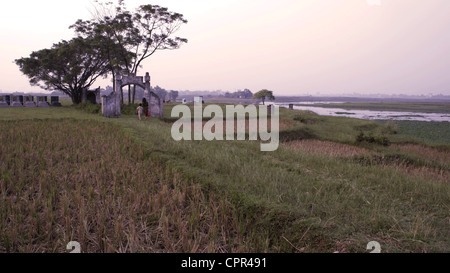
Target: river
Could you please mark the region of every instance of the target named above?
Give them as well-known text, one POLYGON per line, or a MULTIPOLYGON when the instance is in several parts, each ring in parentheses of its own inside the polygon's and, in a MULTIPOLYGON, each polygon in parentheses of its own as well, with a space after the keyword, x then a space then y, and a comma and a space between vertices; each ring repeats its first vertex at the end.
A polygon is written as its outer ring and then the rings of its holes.
POLYGON ((339 116, 348 117, 371 120, 407 120, 412 121, 445 122, 450 122, 450 114, 440 113, 430 113, 408 112, 386 111, 360 110, 349 110, 338 108, 326 108, 312 105, 319 103, 341 103, 339 102, 307 102, 301 101, 303 102, 277 103, 273 103, 277 106, 288 108, 290 104, 294 104, 294 109, 299 110, 308 110, 317 113, 318 115, 331 116, 339 116), (298 106, 295 104, 310 104, 313 106, 298 106))

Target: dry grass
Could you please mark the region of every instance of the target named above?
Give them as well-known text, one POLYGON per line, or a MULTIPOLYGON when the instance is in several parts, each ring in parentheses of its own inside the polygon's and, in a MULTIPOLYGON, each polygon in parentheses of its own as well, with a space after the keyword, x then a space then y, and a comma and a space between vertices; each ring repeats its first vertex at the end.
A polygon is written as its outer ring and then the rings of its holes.
POLYGON ((450 164, 450 153, 447 151, 443 151, 439 149, 433 147, 429 147, 421 145, 413 144, 395 144, 391 146, 391 148, 396 149, 404 153, 423 158, 428 158, 432 159, 437 162, 444 164, 450 164))
POLYGON ((386 166, 386 168, 391 168, 393 167, 405 174, 411 177, 419 177, 425 179, 433 180, 439 183, 450 183, 450 173, 447 171, 440 169, 427 167, 425 166, 416 166, 406 165, 398 164, 400 165, 390 166, 386 166))
MULTIPOLYGON (((286 148, 293 151, 297 151, 302 153, 330 157, 335 157, 348 158, 366 156, 374 156, 382 160, 383 155, 365 148, 344 144, 326 141, 314 140, 301 140, 297 141, 293 141, 281 144, 286 148)), ((405 162, 396 162, 388 161, 386 162, 378 162, 386 168, 394 168, 411 177, 420 177, 426 179, 431 179, 440 182, 448 183, 450 180, 450 173, 447 168, 439 168, 409 164, 405 162)), ((450 155, 448 152, 437 150, 439 149, 413 144, 404 144, 402 145, 396 144, 389 148, 391 150, 397 151, 403 154, 414 156, 430 162, 436 162, 445 166, 448 166, 450 162, 450 155)))
POLYGON ((324 156, 341 157, 350 157, 370 154, 372 152, 366 149, 350 145, 332 142, 327 141, 313 140, 301 140, 299 141, 293 141, 281 144, 286 148, 290 150, 297 151, 304 153, 324 156))
POLYGON ((79 241, 83 252, 226 252, 252 251, 245 247, 244 239, 226 197, 217 198, 212 192, 205 192, 197 183, 184 181, 168 169, 164 170, 150 161, 147 154, 116 127, 99 122, 65 120, 61 121, 28 121, 2 122, 0 138, 0 252, 66 252, 66 244, 71 241, 79 241))
POLYGON ((450 153, 437 148, 414 144, 396 144, 391 146, 391 149, 396 150, 403 154, 418 158, 426 162, 430 165, 437 164, 442 167, 439 168, 427 166, 416 166, 409 164, 398 164, 397 166, 405 173, 412 176, 421 177, 435 180, 441 182, 450 183, 450 153))

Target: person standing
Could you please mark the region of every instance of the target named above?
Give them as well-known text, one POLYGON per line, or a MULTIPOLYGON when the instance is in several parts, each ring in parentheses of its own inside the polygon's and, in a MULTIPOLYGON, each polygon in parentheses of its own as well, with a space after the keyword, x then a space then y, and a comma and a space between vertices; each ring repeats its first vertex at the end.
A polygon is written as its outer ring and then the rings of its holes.
POLYGON ((149 105, 146 99, 147 98, 143 98, 142 104, 143 110, 144 116, 145 114, 145 119, 146 119, 150 116, 149 111, 149 105))
POLYGON ((138 114, 139 118, 139 120, 142 120, 143 109, 145 109, 141 106, 143 105, 141 103, 137 109, 138 114))

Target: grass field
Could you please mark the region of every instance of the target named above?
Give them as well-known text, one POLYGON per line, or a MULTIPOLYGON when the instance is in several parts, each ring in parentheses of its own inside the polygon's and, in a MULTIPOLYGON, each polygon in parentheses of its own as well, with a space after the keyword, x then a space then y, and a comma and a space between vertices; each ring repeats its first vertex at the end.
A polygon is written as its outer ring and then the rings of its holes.
POLYGON ((125 115, 118 119, 109 119, 71 107, 43 109, 0 109, 0 252, 66 252, 65 245, 70 241, 79 241, 84 252, 365 252, 369 241, 379 241, 383 252, 450 252, 450 146, 449 123, 424 123, 378 122, 339 117, 322 117, 309 112, 281 109, 281 146, 276 152, 261 152, 258 141, 173 141, 171 131, 170 104, 165 110, 165 121, 154 119, 140 122, 135 115, 125 115), (358 139, 361 132, 366 137, 358 139), (387 138, 388 143, 378 142, 387 138))
POLYGON ((405 142, 409 140, 414 143, 418 141, 424 144, 448 145, 450 141, 450 129, 449 122, 428 122, 406 121, 396 121, 399 133, 396 137, 399 141, 403 141, 405 142))

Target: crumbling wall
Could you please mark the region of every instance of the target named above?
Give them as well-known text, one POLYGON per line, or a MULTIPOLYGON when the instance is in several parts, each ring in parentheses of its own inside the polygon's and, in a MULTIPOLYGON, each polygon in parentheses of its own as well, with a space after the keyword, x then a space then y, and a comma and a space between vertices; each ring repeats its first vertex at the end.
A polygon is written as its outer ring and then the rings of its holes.
POLYGON ((7 101, 6 96, 0 96, 0 108, 8 108, 9 106, 8 102, 7 101))
POLYGON ((140 86, 145 89, 144 97, 148 99, 149 105, 150 115, 153 117, 157 117, 163 119, 163 102, 161 98, 150 90, 150 76, 148 71, 144 77, 139 77, 132 73, 127 76, 122 76, 118 73, 115 80, 115 90, 108 96, 102 96, 102 112, 103 116, 108 117, 121 117, 121 90, 123 86, 130 85, 135 85, 140 86))
POLYGON ((35 102, 34 101, 34 97, 32 96, 25 96, 24 98, 24 102, 23 106, 26 107, 35 107, 37 106, 35 102))
POLYGON ((13 107, 23 107, 23 96, 12 96, 11 98, 11 102, 10 106, 13 107))
POLYGON ((163 102, 161 98, 153 92, 150 91, 149 94, 149 104, 150 116, 159 118, 163 119, 163 102))
POLYGON ((102 115, 105 117, 112 118, 116 118, 121 116, 121 97, 119 92, 112 92, 110 95, 106 96, 102 96, 102 115))
POLYGON ((93 104, 100 104, 102 99, 101 96, 100 92, 101 88, 100 87, 94 90, 89 90, 86 88, 83 89, 82 92, 81 102, 83 103, 90 102, 93 104))
POLYGON ((37 107, 45 108, 49 108, 50 106, 48 102, 47 96, 36 96, 36 101, 37 107))

